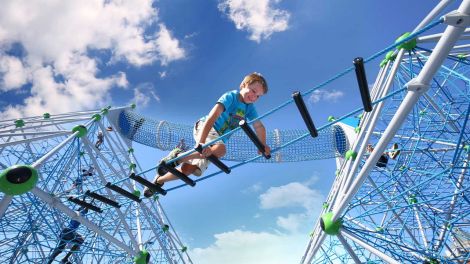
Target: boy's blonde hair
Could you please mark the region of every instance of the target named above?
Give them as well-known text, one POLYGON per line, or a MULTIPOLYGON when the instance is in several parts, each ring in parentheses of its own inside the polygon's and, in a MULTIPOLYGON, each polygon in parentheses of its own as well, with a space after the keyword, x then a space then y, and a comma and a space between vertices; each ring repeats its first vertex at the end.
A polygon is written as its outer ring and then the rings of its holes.
POLYGON ((261 74, 257 72, 253 72, 244 77, 244 78, 240 85, 240 88, 244 87, 245 85, 249 85, 256 82, 258 82, 262 85, 265 95, 268 91, 268 85, 265 79, 261 74))

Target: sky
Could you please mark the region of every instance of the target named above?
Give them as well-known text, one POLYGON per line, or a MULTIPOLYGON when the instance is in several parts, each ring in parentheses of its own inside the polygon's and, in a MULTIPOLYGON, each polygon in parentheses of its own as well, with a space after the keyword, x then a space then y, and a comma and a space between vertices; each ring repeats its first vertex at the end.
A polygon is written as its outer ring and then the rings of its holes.
MULTIPOLYGON (((303 0, 171 0, 119 0, 60 1, 56 0, 0 0, 0 119, 103 108, 108 105, 121 106, 136 103, 138 113, 153 119, 188 124, 207 114, 222 93, 237 88, 245 75, 254 71, 262 73, 268 81, 269 91, 256 105, 259 113, 265 113, 290 99, 292 92, 308 90, 350 66, 355 57, 368 57, 391 44, 403 33, 414 29, 439 0, 416 1, 338 0, 323 1, 303 0)), ((176 231, 187 246, 194 263, 214 264, 219 263, 298 263, 303 254, 311 231, 334 179, 335 165, 334 159, 294 163, 270 164, 253 163, 238 168, 228 175, 222 174, 199 183, 194 188, 186 187, 168 193, 161 201, 176 231)), ((329 115, 342 116, 361 106, 355 77, 351 74, 311 94, 305 101, 317 126, 325 124, 329 115)), ((305 129, 299 114, 291 107, 263 120, 267 129, 305 129)), ((143 168, 151 168, 166 153, 138 145, 135 152, 143 168)), ((379 69, 380 58, 367 65, 368 82, 372 84, 379 69)))

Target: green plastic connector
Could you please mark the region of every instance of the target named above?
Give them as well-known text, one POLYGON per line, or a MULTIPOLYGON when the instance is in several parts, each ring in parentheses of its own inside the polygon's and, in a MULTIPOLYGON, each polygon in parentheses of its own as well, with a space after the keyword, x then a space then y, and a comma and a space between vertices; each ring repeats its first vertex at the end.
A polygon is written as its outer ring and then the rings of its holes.
POLYGON ((392 50, 390 51, 386 54, 385 59, 388 61, 386 62, 390 61, 394 61, 396 57, 396 55, 394 51, 395 50, 392 50))
POLYGON ((136 108, 136 104, 134 103, 132 103, 131 106, 132 109, 135 109, 136 108))
POLYGON ((128 153, 133 153, 134 151, 134 149, 133 148, 129 148, 128 151, 128 153))
POLYGON ((24 120, 20 119, 16 119, 18 120, 14 120, 16 121, 14 122, 16 127, 19 128, 24 126, 25 124, 24 120))
POLYGON ((385 59, 384 59, 380 62, 379 67, 382 68, 386 65, 388 61, 385 59))
POLYGON ((413 194, 409 196, 408 199, 408 203, 412 205, 417 203, 418 201, 416 197, 417 196, 413 194))
POLYGON ((327 209, 329 206, 330 205, 326 202, 323 202, 322 208, 325 209, 327 209))
POLYGON ((345 154, 346 161, 347 160, 352 159, 353 161, 355 160, 357 156, 357 152, 356 152, 352 150, 348 150, 345 154))
POLYGON ((337 235, 342 225, 342 220, 340 219, 333 221, 333 213, 331 212, 329 212, 320 217, 322 218, 320 220, 320 225, 322 229, 326 234, 331 235, 337 235))
POLYGON ((50 118, 50 114, 48 113, 44 113, 43 116, 44 119, 49 119, 50 118))
POLYGON ((107 108, 103 108, 102 110, 101 108, 101 113, 102 115, 106 115, 109 111, 109 109, 107 108))
POLYGON ((140 198, 141 193, 140 190, 136 189, 135 188, 132 194, 139 198, 140 198))
POLYGON ((143 249, 143 250, 139 252, 137 256, 134 257, 134 263, 137 264, 145 264, 149 263, 150 258, 150 254, 148 253, 146 249, 143 249))
POLYGON ((187 251, 187 247, 185 246, 184 245, 181 249, 182 254, 183 253, 187 251))
POLYGON ((468 153, 470 153, 470 144, 469 146, 468 144, 464 146, 463 149, 468 153))
MULTIPOLYGON (((414 39, 412 39, 407 42, 405 42, 396 47, 398 48, 396 49, 404 49, 408 51, 409 51, 415 48, 417 44, 417 41, 415 37, 414 39)), ((411 35, 411 33, 410 32, 406 32, 398 38, 395 42, 396 43, 397 43, 403 40, 411 35)))
POLYGON ((15 165, 3 171, 0 175, 0 191, 8 195, 14 196, 15 195, 20 195, 28 192, 36 186, 38 179, 38 173, 36 169, 31 166, 27 165, 15 165))
POLYGON ((164 232, 168 232, 169 230, 169 225, 165 224, 164 224, 162 228, 163 233, 164 232))
POLYGON ((457 55, 457 56, 460 61, 462 61, 466 59, 466 54, 462 53, 460 54, 457 55))
POLYGON ((92 117, 95 122, 97 122, 101 120, 101 115, 99 114, 94 114, 92 117))
POLYGON ((384 229, 383 227, 379 226, 375 228, 377 229, 375 231, 378 233, 383 233, 384 229))
POLYGON ((131 163, 129 166, 129 170, 130 168, 131 170, 136 168, 136 164, 135 163, 131 163))
POLYGON ((84 136, 86 136, 87 132, 87 128, 83 125, 79 125, 75 126, 72 130, 73 133, 78 132, 77 137, 80 138, 84 136))
POLYGON ((359 127, 358 125, 357 128, 356 126, 354 130, 356 134, 360 133, 361 129, 360 125, 359 127))
POLYGON ((337 119, 333 116, 329 116, 328 118, 328 122, 332 122, 336 120, 337 119))

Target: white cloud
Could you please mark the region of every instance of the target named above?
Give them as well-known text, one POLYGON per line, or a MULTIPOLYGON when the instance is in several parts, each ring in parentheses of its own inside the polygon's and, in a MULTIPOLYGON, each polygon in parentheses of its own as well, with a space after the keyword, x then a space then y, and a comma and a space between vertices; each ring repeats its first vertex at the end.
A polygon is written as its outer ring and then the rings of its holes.
POLYGON ((1 80, 0 87, 0 91, 7 91, 16 89, 21 88, 22 85, 26 84, 27 80, 27 73, 24 68, 22 62, 18 58, 10 56, 0 56, 0 74, 1 80))
POLYGON ((298 182, 293 182, 286 185, 278 187, 273 187, 269 188, 266 192, 260 195, 261 208, 264 209, 282 208, 291 207, 301 207, 305 208, 309 212, 315 208, 317 204, 321 204, 323 201, 323 195, 317 190, 311 189, 307 186, 298 182), (321 201, 317 200, 321 199, 321 201))
POLYGON ((81 1, 77 0, 61 1, 42 1, 36 0, 24 1, 4 0, 0 12, 0 91, 17 89, 28 83, 31 87, 30 95, 20 105, 10 106, 1 114, 2 116, 37 115, 44 111, 60 113, 77 110, 84 110, 98 107, 110 100, 110 90, 115 87, 126 87, 128 83, 125 72, 118 72, 113 75, 100 76, 100 69, 114 62, 123 61, 137 67, 159 62, 163 65, 184 58, 185 52, 177 39, 173 38, 171 32, 158 19, 158 11, 151 0, 99 0, 81 1), (6 56, 6 52, 21 46, 23 56, 19 57, 6 56), (95 54, 110 54, 110 62, 101 62, 102 57, 95 54))
POLYGON ((248 194, 251 193, 258 193, 262 188, 262 187, 261 183, 257 182, 259 183, 256 183, 243 190, 242 189, 242 193, 248 194))
POLYGON ((337 102, 338 99, 344 96, 344 93, 340 91, 334 90, 330 91, 324 90, 315 90, 311 95, 309 99, 312 103, 316 103, 322 100, 330 102, 337 102))
POLYGON ((155 93, 153 84, 151 83, 143 83, 134 88, 134 96, 131 102, 142 107, 146 107, 150 102, 153 98, 156 102, 160 102, 160 97, 155 93))
POLYGON ((281 228, 291 233, 297 233, 311 222, 314 216, 320 212, 325 197, 318 190, 309 188, 308 184, 316 183, 317 177, 313 177, 306 183, 293 182, 283 186, 270 188, 264 193, 260 195, 260 207, 263 209, 288 208, 300 207, 306 210, 300 213, 292 213, 287 216, 288 217, 282 216, 277 217, 276 225, 281 228))
POLYGON ((273 33, 287 30, 290 15, 287 11, 273 8, 274 5, 280 2, 280 0, 223 0, 219 5, 219 10, 224 13, 234 22, 237 29, 242 30, 247 30, 250 34, 249 40, 250 39, 259 43, 263 39, 268 39, 273 33))
POLYGON ((161 58, 162 64, 166 65, 167 64, 172 61, 184 58, 186 52, 181 48, 177 39, 172 38, 170 31, 162 24, 160 24, 160 30, 157 37, 156 41, 156 45, 159 51, 161 58))
MULTIPOLYGON (((282 186, 269 188, 267 191, 259 196, 261 202, 260 207, 265 210, 277 208, 285 208, 290 209, 294 207, 305 209, 300 213, 277 217, 276 225, 287 232, 275 230, 268 232, 259 232, 245 231, 237 229, 214 235, 215 241, 213 244, 205 248, 196 248, 190 251, 189 253, 195 263, 212 264, 217 264, 221 263, 228 264, 236 263, 253 264, 274 264, 295 263, 299 262, 309 238, 309 230, 312 226, 316 216, 320 212, 324 197, 320 192, 314 189, 311 189, 307 186, 316 182, 319 178, 315 176, 304 183, 294 182, 282 186)), ((263 216, 258 213, 254 215, 254 219, 259 219, 263 216)))
POLYGON ((222 233, 215 235, 215 243, 206 248, 196 248, 188 252, 195 263, 206 264, 217 264, 221 263, 228 264, 276 264, 295 263, 299 262, 309 237, 305 234, 291 235, 275 234, 263 232, 260 233, 238 230, 222 233))

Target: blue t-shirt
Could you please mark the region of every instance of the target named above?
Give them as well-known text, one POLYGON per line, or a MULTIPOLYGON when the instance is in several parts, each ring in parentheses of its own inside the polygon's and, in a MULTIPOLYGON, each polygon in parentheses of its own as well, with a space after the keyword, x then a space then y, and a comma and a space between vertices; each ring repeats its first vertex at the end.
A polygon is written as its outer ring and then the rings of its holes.
MULTIPOLYGON (((80 226, 80 222, 76 220, 71 220, 68 225, 67 228, 71 229, 73 232, 80 226)), ((87 214, 88 210, 86 209, 81 208, 79 211, 79 215, 81 216, 85 216, 87 214)))
MULTIPOLYGON (((254 105, 252 104, 247 104, 240 101, 240 94, 238 90, 235 90, 224 93, 219 99, 218 102, 224 106, 224 110, 219 117, 215 122, 214 127, 217 132, 221 135, 225 134, 239 126, 239 121, 244 120, 242 119, 252 120, 258 117, 258 115, 254 105)), ((207 116, 200 120, 206 120, 207 116)), ((223 140, 226 141, 226 139, 223 140)))

